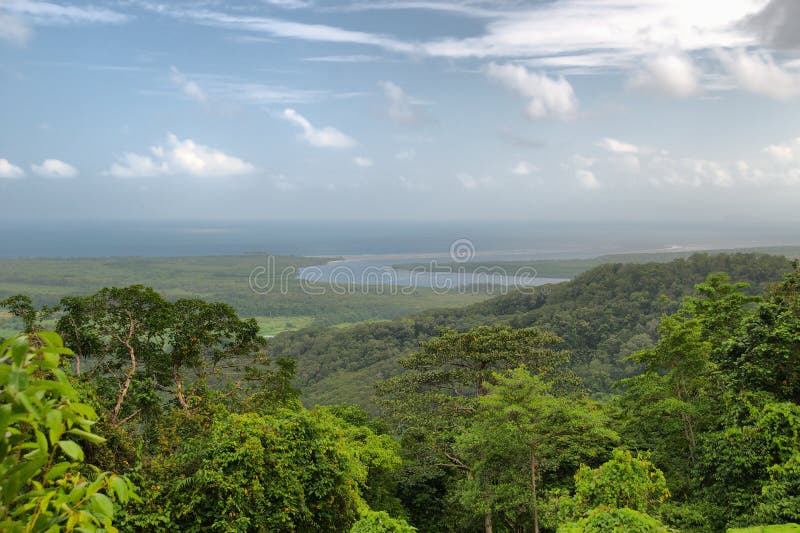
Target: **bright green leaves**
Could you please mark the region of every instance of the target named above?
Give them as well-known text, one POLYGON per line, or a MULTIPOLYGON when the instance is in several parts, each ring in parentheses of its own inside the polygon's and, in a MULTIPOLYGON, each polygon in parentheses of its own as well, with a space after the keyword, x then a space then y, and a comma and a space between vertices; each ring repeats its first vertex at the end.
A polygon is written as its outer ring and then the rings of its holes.
POLYGON ((557 533, 668 533, 672 530, 667 528, 656 519, 644 513, 632 509, 600 507, 589 512, 587 516, 575 522, 564 524, 558 528, 557 533))
POLYGON ((148 503, 139 515, 130 519, 137 524, 151 523, 166 516, 174 529, 182 531, 347 531, 366 506, 361 494, 374 470, 397 466, 396 445, 367 429, 350 426, 324 409, 312 411, 301 408, 295 410, 280 408, 269 414, 219 412, 204 432, 181 440, 173 450, 166 450, 153 458, 148 503))
POLYGON ((58 366, 61 356, 72 354, 63 345, 58 335, 50 332, 38 332, 33 343, 29 337, 20 336, 5 342, 0 348, 0 461, 0 529, 7 531, 55 531, 61 528, 89 531, 117 531, 113 526, 114 505, 112 497, 122 505, 135 496, 132 485, 126 479, 107 473, 96 472, 91 481, 81 474, 84 450, 78 441, 63 437, 68 433, 74 438, 98 444, 105 440, 90 429, 97 417, 91 406, 80 402, 77 393, 58 366))
POLYGON ((595 469, 583 465, 575 475, 575 496, 559 501, 562 526, 558 527, 558 533, 600 533, 613 532, 656 533, 669 531, 649 514, 657 514, 659 508, 670 495, 664 475, 650 460, 649 454, 641 453, 635 455, 622 448, 613 450, 612 459, 595 469))
POLYGON ((628 508, 644 512, 654 512, 670 495, 664 475, 651 461, 648 453, 632 454, 628 449, 614 449, 612 459, 595 469, 583 465, 575 475, 575 493, 574 500, 579 509, 587 510, 596 507, 628 508))
POLYGON ((72 459, 78 462, 82 462, 84 459, 84 454, 82 448, 78 444, 73 441, 67 440, 57 441, 57 444, 62 451, 72 459))

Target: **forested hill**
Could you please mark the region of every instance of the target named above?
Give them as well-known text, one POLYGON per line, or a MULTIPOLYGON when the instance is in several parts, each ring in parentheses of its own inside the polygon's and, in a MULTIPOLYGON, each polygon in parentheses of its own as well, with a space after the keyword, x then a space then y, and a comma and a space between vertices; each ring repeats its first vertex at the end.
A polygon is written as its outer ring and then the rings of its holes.
POLYGON ((625 358, 632 353, 652 345, 657 337, 660 316, 676 310, 681 297, 687 294, 710 273, 727 272, 732 281, 749 281, 753 293, 759 292, 791 269, 790 260, 781 256, 736 253, 711 255, 697 254, 667 263, 623 264, 606 264, 586 272, 569 282, 540 288, 534 293, 513 293, 463 308, 436 310, 389 321, 366 323, 344 328, 311 328, 279 335, 269 342, 272 357, 291 357, 297 359, 297 384, 302 389, 304 402, 310 405, 350 402, 374 411, 374 383, 400 372, 399 357, 417 349, 420 342, 434 335, 441 326, 464 330, 476 325, 503 323, 518 327, 536 326, 553 331, 564 339, 565 346, 572 354, 573 367, 584 379, 588 388, 597 393, 608 392, 614 380, 634 375, 636 368, 625 358))

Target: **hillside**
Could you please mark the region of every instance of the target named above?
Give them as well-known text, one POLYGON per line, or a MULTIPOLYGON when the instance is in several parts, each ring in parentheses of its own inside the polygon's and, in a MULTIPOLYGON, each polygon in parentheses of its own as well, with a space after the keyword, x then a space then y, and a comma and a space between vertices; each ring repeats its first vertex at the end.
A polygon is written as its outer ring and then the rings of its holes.
POLYGON ((616 379, 633 375, 637 368, 624 359, 633 352, 652 345, 657 337, 659 319, 666 313, 674 312, 681 297, 687 294, 710 273, 727 272, 733 281, 750 281, 754 293, 779 280, 790 268, 790 261, 783 256, 736 253, 732 254, 698 254, 664 263, 628 264, 607 264, 596 267, 563 284, 541 287, 531 294, 515 293, 490 299, 464 308, 432 310, 404 318, 340 328, 311 328, 280 334, 269 342, 271 357, 291 357, 297 359, 297 385, 302 389, 304 401, 307 405, 352 402, 374 411, 373 387, 376 382, 400 372, 398 358, 413 351, 441 327, 465 330, 475 325, 501 323, 519 327, 536 326, 554 331, 564 339, 564 347, 571 351, 573 366, 594 393, 608 392, 616 379))

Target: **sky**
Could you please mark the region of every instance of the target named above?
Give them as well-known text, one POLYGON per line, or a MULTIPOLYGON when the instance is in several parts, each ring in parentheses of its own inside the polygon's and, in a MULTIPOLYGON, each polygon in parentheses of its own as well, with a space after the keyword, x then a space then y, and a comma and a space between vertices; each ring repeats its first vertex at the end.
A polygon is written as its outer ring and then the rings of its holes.
POLYGON ((260 0, 245 1, 149 0, 68 1, 0 0, 0 220, 509 220, 800 221, 800 3, 795 0, 428 0, 260 0))

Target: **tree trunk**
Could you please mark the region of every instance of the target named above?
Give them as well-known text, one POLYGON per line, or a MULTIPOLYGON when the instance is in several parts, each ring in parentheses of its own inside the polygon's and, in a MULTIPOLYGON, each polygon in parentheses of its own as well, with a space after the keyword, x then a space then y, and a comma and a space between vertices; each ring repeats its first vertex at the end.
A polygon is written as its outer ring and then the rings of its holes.
POLYGON ((130 326, 127 338, 124 340, 118 337, 119 340, 128 348, 131 364, 127 372, 123 387, 118 396, 111 420, 111 424, 116 424, 122 404, 131 384, 133 376, 136 370, 137 363, 135 355, 135 351, 131 343, 134 332, 134 321, 132 317, 130 319, 130 326))
POLYGON ((484 519, 484 529, 485 533, 492 533, 493 531, 492 516, 492 511, 490 510, 486 512, 484 519))
POLYGON ((182 378, 180 374, 177 366, 173 366, 173 377, 176 387, 176 395, 180 405, 185 409, 188 410, 189 406, 184 397, 183 393, 182 378))
POLYGON ((531 477, 531 488, 533 500, 534 533, 539 533, 538 512, 538 507, 536 483, 536 467, 535 448, 533 444, 530 444, 531 477))

